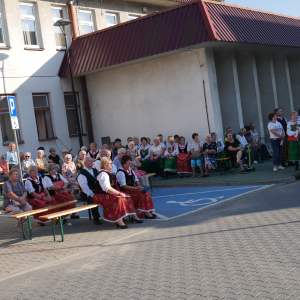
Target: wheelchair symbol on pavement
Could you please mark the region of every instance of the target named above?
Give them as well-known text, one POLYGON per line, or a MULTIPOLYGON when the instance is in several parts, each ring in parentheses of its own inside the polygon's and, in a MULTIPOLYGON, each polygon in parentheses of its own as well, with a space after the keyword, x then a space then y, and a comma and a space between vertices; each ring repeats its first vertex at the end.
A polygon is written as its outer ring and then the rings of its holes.
POLYGON ((178 204, 182 206, 199 206, 206 205, 214 203, 223 198, 224 198, 224 196, 220 196, 222 197, 210 198, 193 199, 183 202, 171 201, 165 202, 167 203, 174 204, 178 204), (204 203, 196 203, 200 201, 204 201, 204 203), (209 201, 211 202, 208 202, 209 201))

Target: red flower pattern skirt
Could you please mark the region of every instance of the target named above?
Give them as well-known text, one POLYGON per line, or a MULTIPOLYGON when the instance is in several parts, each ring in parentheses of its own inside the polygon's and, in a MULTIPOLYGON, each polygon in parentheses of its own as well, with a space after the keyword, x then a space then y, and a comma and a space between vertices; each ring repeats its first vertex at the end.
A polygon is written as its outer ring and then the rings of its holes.
MULTIPOLYGON (((191 163, 190 156, 185 160, 182 160, 178 159, 177 162, 177 173, 192 173, 191 163)), ((179 158, 184 158, 186 155, 187 154, 181 153, 180 152, 179 158)))
POLYGON ((95 194, 93 199, 96 204, 101 204, 103 211, 103 219, 109 222, 117 222, 126 216, 135 214, 134 204, 131 198, 129 197, 124 198, 120 197, 116 197, 109 194, 95 194))
MULTIPOLYGON (((64 203, 67 202, 72 201, 74 200, 72 196, 69 193, 65 192, 61 194, 56 194, 51 197, 54 198, 56 202, 56 204, 64 203)), ((75 203, 73 204, 59 208, 58 207, 58 211, 62 211, 74 208, 76 207, 76 205, 75 203)), ((68 217, 66 216, 62 217, 64 218, 68 217)))
POLYGON ((149 191, 147 193, 143 193, 137 190, 128 191, 128 189, 125 193, 130 195, 132 200, 133 200, 135 210, 139 211, 140 212, 148 212, 153 211, 155 210, 153 202, 151 195, 149 191))
MULTIPOLYGON (((36 199, 35 198, 31 199, 27 198, 28 199, 28 203, 32 206, 33 210, 38 209, 57 204, 54 198, 52 197, 51 196, 51 201, 47 203, 44 204, 40 202, 36 199)), ((49 220, 40 220, 39 217, 49 214, 54 213, 58 211, 57 209, 52 209, 54 210, 47 211, 37 214, 34 215, 34 220, 39 221, 37 222, 46 223, 51 221, 49 220)), ((44 194, 43 192, 38 194, 42 196, 42 197, 46 197, 45 192, 44 194)))

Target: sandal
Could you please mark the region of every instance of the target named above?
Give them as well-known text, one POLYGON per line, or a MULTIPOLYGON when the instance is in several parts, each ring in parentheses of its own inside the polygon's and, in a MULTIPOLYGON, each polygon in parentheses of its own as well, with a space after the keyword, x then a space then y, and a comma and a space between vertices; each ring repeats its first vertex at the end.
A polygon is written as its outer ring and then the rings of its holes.
POLYGON ((192 176, 194 179, 196 177, 194 173, 192 176))
POLYGON ((241 174, 246 174, 247 172, 248 171, 245 170, 241 171, 241 174))

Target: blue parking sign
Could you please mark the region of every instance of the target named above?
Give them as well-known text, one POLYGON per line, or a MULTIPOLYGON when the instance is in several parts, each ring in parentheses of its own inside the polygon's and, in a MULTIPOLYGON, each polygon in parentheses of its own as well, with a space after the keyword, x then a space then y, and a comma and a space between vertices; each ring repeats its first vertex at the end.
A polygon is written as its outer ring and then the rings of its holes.
POLYGON ((8 101, 10 113, 11 118, 12 117, 17 117, 17 112, 15 98, 14 96, 8 96, 8 101))

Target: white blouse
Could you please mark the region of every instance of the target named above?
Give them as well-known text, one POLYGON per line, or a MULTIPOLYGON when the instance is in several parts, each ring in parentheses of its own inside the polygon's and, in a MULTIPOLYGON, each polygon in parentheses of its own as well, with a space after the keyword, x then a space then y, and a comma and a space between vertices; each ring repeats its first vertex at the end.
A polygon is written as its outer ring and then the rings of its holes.
MULTIPOLYGON (((126 185, 126 178, 124 172, 120 171, 118 171, 116 175, 117 180, 120 185, 121 188, 123 186, 126 185)), ((139 181, 137 177, 130 167, 129 168, 128 170, 133 174, 135 179, 134 181, 137 182, 139 181)), ((125 170, 121 167, 120 169, 124 170, 126 173, 126 170, 125 170)))
POLYGON ((168 155, 167 154, 171 154, 171 156, 175 156, 178 155, 179 151, 178 153, 178 145, 174 143, 172 144, 174 145, 172 145, 168 143, 166 145, 166 149, 164 153, 164 156, 168 155), (169 150, 171 147, 175 147, 174 148, 173 152, 170 153, 169 150))
POLYGON ((153 155, 157 156, 160 155, 160 154, 162 150, 162 148, 166 148, 166 146, 162 143, 161 143, 157 146, 155 146, 155 144, 152 145, 150 149, 150 151, 153 151, 153 155))
MULTIPOLYGON (((48 176, 45 176, 44 179, 45 185, 47 189, 48 189, 53 186, 53 182, 51 180, 48 176)), ((60 174, 60 179, 59 181, 63 181, 64 183, 68 183, 68 181, 61 175, 60 174)), ((59 178, 56 177, 58 176, 58 173, 54 173, 56 174, 52 176, 54 180, 55 178, 56 180, 56 178, 59 179, 59 178)))
MULTIPOLYGON (((194 151, 198 151, 199 150, 198 147, 198 143, 197 143, 193 141, 191 145, 191 148, 195 149, 194 150, 194 151)), ((199 143, 200 143, 200 147, 203 147, 203 141, 200 140, 199 143)))
MULTIPOLYGON (((293 130, 291 130, 291 126, 294 125, 298 125, 300 124, 300 122, 296 121, 298 122, 293 122, 291 119, 287 124, 287 135, 289 136, 293 136, 297 137, 299 133, 299 130, 291 131, 293 130)), ((299 129, 299 125, 298 127, 298 129, 299 129)))
POLYGON ((111 187, 109 176, 102 168, 100 171, 101 173, 97 176, 97 180, 98 180, 101 187, 103 191, 107 192, 111 187), (104 172, 101 172, 102 171, 104 172))
MULTIPOLYGON (((35 190, 32 184, 31 180, 34 181, 34 178, 33 180, 30 176, 25 182, 25 188, 28 192, 29 193, 35 192, 35 190)), ((45 182, 42 178, 42 183, 45 188, 46 188, 45 182)), ((39 193, 41 193, 42 192, 41 187, 40 185, 39 186, 39 193)), ((34 182, 37 184, 39 184, 39 183, 39 181, 38 182, 36 181, 34 182)), ((39 180, 39 176, 38 179, 39 180)))

